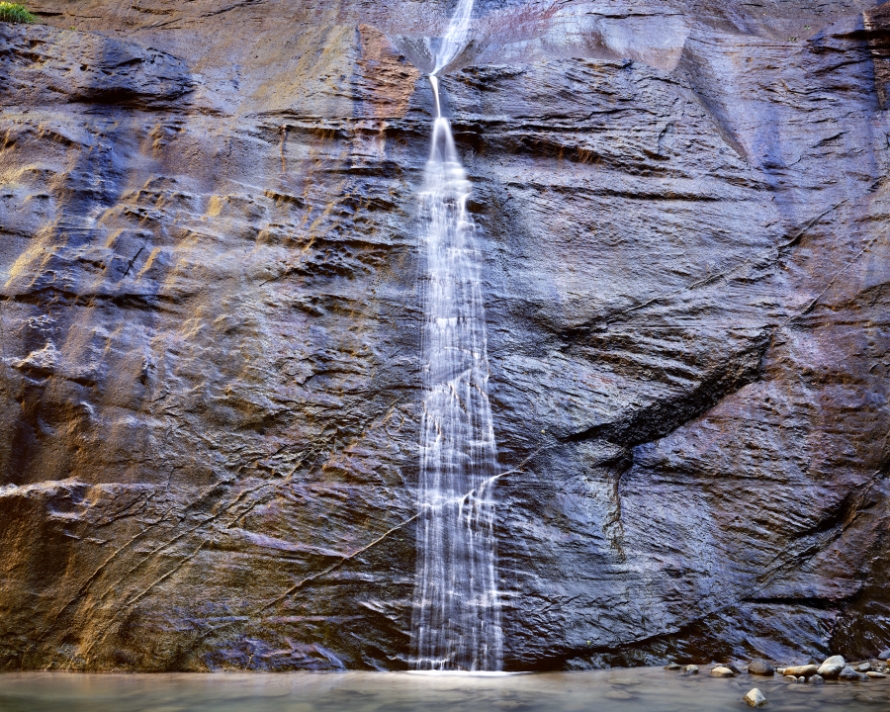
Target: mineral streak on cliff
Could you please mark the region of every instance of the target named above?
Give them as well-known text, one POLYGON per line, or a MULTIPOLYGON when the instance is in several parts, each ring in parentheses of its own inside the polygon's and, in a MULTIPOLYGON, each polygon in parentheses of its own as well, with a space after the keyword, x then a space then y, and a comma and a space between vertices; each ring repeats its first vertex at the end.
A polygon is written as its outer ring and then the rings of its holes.
MULTIPOLYGON (((420 38, 441 36, 446 26, 428 2, 145 0, 133 5, 89 0, 31 2, 44 26, 0 26, 0 664, 9 669, 405 668, 409 662, 421 412, 421 254, 411 207, 423 181, 433 102, 420 38)), ((812 8, 771 0, 746 5, 712 0, 523 2, 482 1, 472 42, 442 81, 457 145, 474 192, 466 205, 477 227, 499 465, 497 539, 506 669, 562 668, 752 654, 790 661, 831 650, 856 658, 888 641, 889 293, 888 222, 887 10, 864 0, 830 0, 812 8)))

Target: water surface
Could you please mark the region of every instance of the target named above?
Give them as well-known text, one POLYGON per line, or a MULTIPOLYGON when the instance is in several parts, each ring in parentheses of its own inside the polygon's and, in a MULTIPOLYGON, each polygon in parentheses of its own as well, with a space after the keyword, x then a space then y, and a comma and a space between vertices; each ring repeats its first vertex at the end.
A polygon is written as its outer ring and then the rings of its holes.
POLYGON ((829 683, 819 686, 789 684, 779 679, 758 679, 747 676, 727 680, 710 678, 705 675, 688 678, 658 669, 642 669, 509 676, 421 675, 402 673, 342 673, 220 674, 92 675, 53 673, 9 673, 0 675, 0 709, 4 712, 426 712, 475 712, 505 710, 512 712, 708 712, 749 709, 740 698, 756 684, 770 701, 765 710, 836 712, 890 710, 890 683, 886 680, 857 683, 829 683))

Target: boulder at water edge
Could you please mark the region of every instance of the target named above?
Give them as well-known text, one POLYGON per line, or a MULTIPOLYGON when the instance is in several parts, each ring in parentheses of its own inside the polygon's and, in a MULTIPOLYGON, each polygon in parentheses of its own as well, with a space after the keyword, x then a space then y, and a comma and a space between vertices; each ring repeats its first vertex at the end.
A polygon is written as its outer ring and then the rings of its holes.
POLYGON ((773 676, 775 672, 774 668, 767 662, 763 660, 753 660, 748 666, 747 670, 749 674, 767 676, 773 676))
POLYGON ((847 666, 841 670, 838 677, 840 680, 853 681, 868 679, 866 676, 858 672, 851 667, 847 666))
POLYGON ((748 705, 752 707, 760 707, 766 705, 767 701, 762 692, 757 688, 753 688, 743 698, 748 705))
POLYGON ((710 676, 724 678, 734 677, 735 674, 730 668, 722 666, 717 666, 710 671, 710 676))
POLYGON ((795 666, 786 668, 784 672, 786 676, 802 677, 806 678, 816 674, 819 669, 816 665, 812 665, 795 666))
POLYGON ((843 657, 838 655, 827 658, 818 669, 817 673, 826 679, 836 679, 840 673, 845 668, 846 663, 843 657))

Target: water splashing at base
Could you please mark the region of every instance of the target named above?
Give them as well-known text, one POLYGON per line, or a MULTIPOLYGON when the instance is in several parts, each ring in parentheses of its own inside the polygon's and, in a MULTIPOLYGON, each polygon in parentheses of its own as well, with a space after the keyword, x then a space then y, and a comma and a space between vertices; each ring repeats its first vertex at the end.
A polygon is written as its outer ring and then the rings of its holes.
POLYGON ((421 201, 421 223, 426 271, 424 302, 424 394, 421 441, 417 578, 415 588, 413 624, 414 665, 417 670, 456 671, 496 671, 502 667, 502 636, 496 566, 493 488, 497 453, 487 386, 489 376, 484 311, 475 242, 475 228, 466 208, 471 188, 457 152, 449 121, 442 114, 437 73, 451 63, 467 45, 473 0, 460 0, 445 37, 440 42, 430 80, 435 98, 436 115, 421 201))

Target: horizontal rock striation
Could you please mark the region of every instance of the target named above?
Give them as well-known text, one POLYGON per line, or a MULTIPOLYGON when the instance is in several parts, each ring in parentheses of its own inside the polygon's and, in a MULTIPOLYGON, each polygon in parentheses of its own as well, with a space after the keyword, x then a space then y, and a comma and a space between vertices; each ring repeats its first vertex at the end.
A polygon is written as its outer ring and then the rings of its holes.
MULTIPOLYGON (((442 32, 448 8, 426 3, 145 1, 133 6, 42 0, 30 4, 45 24, 0 28, 0 667, 85 670, 400 669, 408 666, 419 457, 421 290, 416 208, 433 108, 421 38, 442 32)), ((834 651, 855 660, 887 647, 890 330, 890 125, 885 111, 890 13, 868 1, 834 0, 806 10, 767 0, 757 6, 712 1, 524 3, 480 0, 473 42, 441 84, 473 189, 470 207, 478 228, 492 370, 490 388, 500 460, 497 529, 507 668, 527 670, 749 657, 805 663, 834 651)))

